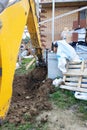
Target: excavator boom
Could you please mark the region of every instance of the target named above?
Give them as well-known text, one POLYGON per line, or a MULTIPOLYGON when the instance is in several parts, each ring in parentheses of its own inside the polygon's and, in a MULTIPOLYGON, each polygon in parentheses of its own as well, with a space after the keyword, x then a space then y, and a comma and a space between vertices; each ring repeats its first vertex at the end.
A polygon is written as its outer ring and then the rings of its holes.
MULTIPOLYGON (((40 35, 38 25, 38 21, 36 13, 35 4, 34 0, 17 0, 17 2, 15 2, 12 4, 8 6, 7 7, 7 3, 4 4, 6 4, 4 8, 6 9, 2 9, 0 15, 0 121, 2 121, 5 117, 7 113, 9 108, 12 95, 12 86, 14 75, 17 58, 23 33, 25 25, 27 25, 31 38, 33 46, 36 48, 41 48, 40 35)), ((2 2, 0 2, 3 6, 2 1, 2 0, 0 0, 2 2)), ((37 52, 40 53, 42 52, 37 52)), ((4 0, 5 1, 7 0, 4 0)), ((8 0, 7 1, 8 3, 8 0)))

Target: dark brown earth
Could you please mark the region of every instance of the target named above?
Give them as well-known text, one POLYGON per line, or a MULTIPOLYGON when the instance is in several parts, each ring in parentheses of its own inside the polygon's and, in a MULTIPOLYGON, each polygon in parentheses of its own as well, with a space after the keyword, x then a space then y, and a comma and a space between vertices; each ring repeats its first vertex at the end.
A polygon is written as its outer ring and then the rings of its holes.
MULTIPOLYGON (((36 123, 38 127, 41 127, 41 124, 43 124, 47 122, 47 130, 87 130, 87 121, 82 121, 76 114, 72 109, 65 110, 65 109, 63 110, 59 108, 53 104, 49 102, 48 97, 49 97, 49 93, 53 93, 54 92, 54 88, 52 86, 52 80, 50 79, 46 79, 46 76, 47 72, 45 68, 36 68, 35 70, 30 73, 26 75, 19 76, 15 75, 13 85, 13 95, 11 104, 9 112, 7 116, 7 121, 11 123, 16 123, 14 124, 19 125, 27 122, 36 123)), ((45 130, 45 127, 44 128, 45 130)))
POLYGON ((24 122, 29 121, 34 122, 33 117, 37 115, 43 110, 48 110, 52 109, 51 104, 48 100, 49 94, 50 93, 52 93, 54 91, 52 85, 52 80, 50 79, 45 80, 46 78, 47 71, 46 68, 36 68, 36 69, 29 73, 30 74, 19 76, 15 75, 13 85, 13 93, 12 100, 9 112, 8 111, 7 120, 11 123, 17 123, 15 124, 22 123, 26 123, 24 122))

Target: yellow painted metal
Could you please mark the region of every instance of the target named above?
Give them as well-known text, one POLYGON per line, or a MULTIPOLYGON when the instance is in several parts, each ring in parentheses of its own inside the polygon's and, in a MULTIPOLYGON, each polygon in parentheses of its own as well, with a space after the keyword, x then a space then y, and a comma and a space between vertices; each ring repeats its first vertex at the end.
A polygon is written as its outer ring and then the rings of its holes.
MULTIPOLYGON (((33 23, 31 19, 35 14, 35 9, 33 5, 32 7, 33 2, 32 1, 34 0, 30 0, 30 4, 28 0, 20 0, 20 1, 5 9, 0 15, 0 21, 2 24, 2 28, 0 30, 0 67, 2 70, 2 75, 0 77, 0 119, 4 119, 8 110, 10 103, 10 102, 12 95, 12 84, 14 76, 16 61, 17 61, 17 57, 19 50, 20 45, 25 25, 27 22, 28 20, 28 27, 29 27, 32 39, 35 37, 38 39, 38 37, 36 33, 39 33, 37 27, 37 21, 34 17, 33 20, 33 23), (29 20, 31 21, 29 24, 29 20), (31 9, 32 11, 32 12, 30 11, 31 9), (34 27, 36 27, 35 29, 34 28, 34 27), (30 24, 32 25, 29 25, 30 24), (34 23, 34 26, 33 25, 34 23)), ((35 40, 37 41, 35 45, 37 46, 37 44, 40 45, 40 38, 39 36, 39 40, 35 40)))
POLYGON ((33 47, 38 48, 42 47, 41 46, 40 36, 39 33, 40 33, 39 30, 38 23, 37 25, 38 21, 37 16, 35 8, 35 4, 34 0, 30 0, 30 7, 31 7, 29 12, 27 25, 28 27, 28 29, 31 35, 31 38, 33 47))

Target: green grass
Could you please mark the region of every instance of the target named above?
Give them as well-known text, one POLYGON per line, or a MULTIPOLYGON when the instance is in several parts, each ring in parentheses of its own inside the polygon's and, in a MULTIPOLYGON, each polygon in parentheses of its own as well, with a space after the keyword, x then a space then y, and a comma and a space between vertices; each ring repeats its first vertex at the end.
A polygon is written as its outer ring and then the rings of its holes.
POLYGON ((33 124, 27 123, 23 125, 16 126, 15 124, 6 123, 5 125, 4 123, 4 125, 0 127, 0 130, 33 130, 35 128, 35 130, 40 130, 36 128, 34 127, 36 126, 31 125, 33 124))
POLYGON ((28 69, 27 71, 26 68, 26 67, 32 59, 33 58, 29 59, 30 58, 26 59, 22 59, 22 61, 19 69, 16 70, 15 73, 17 75, 27 74, 28 72, 35 68, 35 63, 31 65, 28 69))
POLYGON ((5 123, 4 125, 0 126, 0 130, 47 130, 47 124, 41 124, 38 126, 35 124, 36 123, 32 124, 28 122, 24 123, 26 124, 22 124, 17 126, 15 124, 5 123))
POLYGON ((79 100, 74 97, 74 92, 69 91, 60 89, 59 88, 56 92, 50 95, 50 99, 53 103, 54 101, 54 104, 58 107, 62 109, 66 109, 73 108, 71 109, 75 110, 75 112, 79 115, 80 115, 81 118, 85 120, 87 120, 87 101, 79 100))
POLYGON ((73 97, 73 93, 71 93, 71 92, 59 89, 59 90, 51 95, 51 101, 52 101, 59 107, 64 109, 65 107, 65 109, 71 106, 76 103, 76 99, 73 97))

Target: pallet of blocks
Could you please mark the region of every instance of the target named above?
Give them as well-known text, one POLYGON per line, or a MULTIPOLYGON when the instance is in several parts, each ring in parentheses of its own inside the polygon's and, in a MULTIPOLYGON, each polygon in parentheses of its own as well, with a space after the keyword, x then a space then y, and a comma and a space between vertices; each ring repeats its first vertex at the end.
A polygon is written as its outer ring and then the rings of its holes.
POLYGON ((68 62, 66 68, 67 68, 67 72, 63 75, 63 80, 65 84, 60 86, 60 88, 69 90, 74 91, 83 92, 87 92, 87 61, 84 60, 80 62, 68 62))

